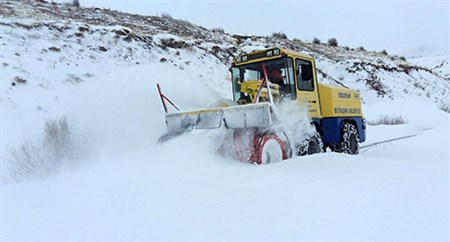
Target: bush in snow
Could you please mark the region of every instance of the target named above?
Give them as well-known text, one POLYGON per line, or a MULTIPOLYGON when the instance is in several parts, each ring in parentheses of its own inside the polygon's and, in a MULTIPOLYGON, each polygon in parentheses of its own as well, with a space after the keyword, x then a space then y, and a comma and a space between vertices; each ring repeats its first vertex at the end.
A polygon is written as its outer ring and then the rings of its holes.
POLYGON ((287 39, 287 35, 285 33, 281 32, 275 32, 272 34, 272 38, 273 37, 281 39, 287 39))
POLYGON ((388 53, 384 48, 380 53, 383 55, 388 55, 388 53))
POLYGON ((59 52, 61 51, 61 49, 57 47, 53 46, 52 46, 48 48, 50 51, 59 52))
POLYGON ((335 47, 338 46, 338 43, 336 38, 330 38, 328 41, 328 45, 331 46, 335 47))
POLYGON ((26 79, 18 76, 17 75, 14 79, 13 83, 14 82, 15 83, 24 84, 28 81, 26 79))
POLYGON ((72 5, 76 7, 80 7, 80 5, 79 0, 72 0, 72 5))
POLYGON ((440 107, 440 109, 448 113, 450 113, 450 105, 448 104, 442 103, 440 107))
POLYGON ((313 43, 316 44, 321 44, 320 38, 319 40, 316 36, 313 40, 313 43))
POLYGON ((225 33, 224 29, 220 27, 217 27, 210 30, 215 33, 219 33, 224 34, 225 33))
POLYGON ((179 41, 172 38, 167 38, 169 39, 160 39, 160 46, 164 49, 170 48, 177 49, 186 49, 190 50, 192 49, 192 45, 184 41, 180 40, 179 41))
POLYGON ((44 132, 45 130, 45 136, 43 144, 50 153, 52 158, 55 160, 60 160, 66 157, 68 158, 72 157, 73 153, 74 143, 73 145, 72 135, 69 129, 69 126, 66 118, 58 120, 48 120, 45 124, 44 132))
POLYGON ((366 120, 367 124, 375 126, 376 125, 393 125, 404 124, 408 122, 400 115, 396 114, 393 115, 382 115, 377 118, 378 119, 372 120, 366 120))
POLYGON ((7 150, 6 155, 2 157, 3 169, 1 175, 1 183, 5 183, 20 182, 26 180, 38 179, 55 172, 68 162, 73 161, 75 152, 78 146, 75 143, 66 118, 58 120, 48 120, 44 126, 44 136, 42 140, 34 141, 29 140, 24 142, 17 148, 7 150))
POLYGON ((163 12, 162 14, 161 12, 161 17, 167 19, 172 20, 173 19, 171 15, 169 13, 163 12))

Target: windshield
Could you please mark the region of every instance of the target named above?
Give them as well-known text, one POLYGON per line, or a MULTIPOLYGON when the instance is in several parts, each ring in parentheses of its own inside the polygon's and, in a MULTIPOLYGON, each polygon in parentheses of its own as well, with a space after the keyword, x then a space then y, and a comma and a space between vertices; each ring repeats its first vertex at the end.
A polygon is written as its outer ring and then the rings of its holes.
POLYGON ((295 88, 293 70, 293 66, 292 59, 287 57, 283 57, 278 59, 263 61, 255 63, 234 67, 232 69, 233 95, 234 101, 240 101, 238 100, 248 99, 246 94, 240 92, 240 85, 243 81, 254 80, 262 80, 264 76, 262 64, 264 63, 266 67, 268 77, 271 82, 280 85, 280 92, 285 95, 286 94, 290 94, 295 96, 295 88))

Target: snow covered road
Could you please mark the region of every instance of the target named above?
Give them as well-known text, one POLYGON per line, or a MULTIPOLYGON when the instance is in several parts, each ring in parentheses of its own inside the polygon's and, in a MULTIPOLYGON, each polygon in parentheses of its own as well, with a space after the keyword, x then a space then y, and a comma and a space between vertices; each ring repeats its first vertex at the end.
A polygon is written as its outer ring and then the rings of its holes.
MULTIPOLYGON (((358 156, 328 153, 292 159, 264 166, 256 166, 241 163, 215 155, 209 139, 201 133, 183 137, 161 146, 152 146, 115 155, 101 154, 92 166, 47 180, 2 186, 2 238, 10 240, 61 240, 65 239, 90 240, 180 239, 185 240, 283 240, 287 239, 344 240, 448 240, 449 168, 448 138, 441 134, 450 132, 448 125, 436 127, 412 138, 379 145, 362 151, 358 156)), ((379 127, 369 127, 368 133, 384 131, 379 127)))

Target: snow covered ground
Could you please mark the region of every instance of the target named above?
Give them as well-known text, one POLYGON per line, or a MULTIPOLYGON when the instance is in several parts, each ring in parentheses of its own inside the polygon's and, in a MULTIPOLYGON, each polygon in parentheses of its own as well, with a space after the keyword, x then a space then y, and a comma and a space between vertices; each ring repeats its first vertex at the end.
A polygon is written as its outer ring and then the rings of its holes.
MULTIPOLYGON (((222 240, 276 240, 295 239, 336 240, 447 240, 449 224, 449 114, 437 109, 434 105, 410 100, 385 101, 363 106, 367 120, 375 119, 382 114, 400 114, 408 124, 393 126, 368 126, 366 145, 386 139, 414 134, 415 137, 361 149, 361 154, 356 156, 328 153, 296 158, 265 166, 254 166, 219 156, 215 152, 217 131, 199 131, 158 146, 154 142, 164 131, 163 112, 152 81, 143 80, 141 76, 147 71, 166 70, 171 81, 179 75, 175 68, 167 71, 162 63, 141 67, 132 67, 107 76, 97 83, 82 83, 73 96, 74 103, 66 111, 69 122, 75 130, 82 130, 89 139, 89 155, 74 161, 80 164, 62 167, 58 173, 46 179, 2 186, 2 240, 135 240, 139 239, 222 240), (119 81, 128 76, 127 83, 119 81)), ((205 91, 187 92, 192 85, 172 87, 162 82, 169 95, 183 90, 183 98, 189 99, 190 93, 199 98, 209 99, 205 91)))
POLYGON ((438 113, 442 125, 431 125, 425 132, 422 127, 410 124, 399 127, 368 127, 369 138, 368 143, 391 136, 391 132, 400 129, 399 135, 418 133, 416 137, 365 149, 357 156, 329 153, 292 159, 265 166, 255 166, 244 164, 215 155, 208 135, 200 134, 181 138, 160 146, 155 146, 151 139, 127 150, 117 144, 105 147, 81 169, 61 174, 53 179, 2 186, 2 239, 21 240, 33 239, 44 240, 131 240, 135 239, 230 240, 271 240, 294 239, 341 240, 448 240, 448 177, 449 137, 448 116, 438 113))
MULTIPOLYGON (((394 91, 400 86, 410 91, 398 90, 382 98, 360 81, 368 74, 362 71, 352 75, 345 70, 356 66, 352 63, 337 63, 320 57, 319 66, 334 79, 325 78, 327 82, 340 81, 353 88, 361 89, 364 102, 363 111, 368 122, 384 115, 400 115, 407 123, 399 125, 368 126, 367 139, 357 157, 329 152, 305 157, 299 157, 263 166, 248 165, 216 154, 217 139, 225 130, 197 131, 159 145, 155 142, 165 130, 163 111, 155 86, 159 82, 167 95, 183 109, 209 106, 219 97, 229 97, 230 85, 226 66, 211 54, 197 47, 190 49, 162 49, 154 45, 162 39, 176 37, 163 32, 153 36, 154 46, 145 49, 142 42, 109 42, 122 27, 91 26, 82 39, 73 37, 85 23, 72 22, 69 30, 48 33, 49 29, 64 28, 64 22, 50 22, 37 31, 3 25, 1 61, 1 175, 0 240, 75 240, 311 240, 414 240, 449 241, 449 208, 450 114, 438 109, 439 104, 448 102, 448 82, 430 72, 419 70, 410 75, 383 70, 377 73, 380 79, 394 91), (44 125, 48 119, 59 120, 66 117, 74 150, 53 166, 36 167, 31 170, 11 164, 11 152, 20 152, 21 143, 28 142, 38 165, 53 157, 46 152, 44 125), (411 135, 415 136, 397 141, 370 146, 379 141, 411 135), (411 91, 408 79, 420 87, 411 91), (16 76, 26 79, 25 83, 17 82, 16 76), (107 51, 101 51, 99 46, 108 47, 107 51)), ((422 65, 442 63, 434 57, 422 65)), ((4 23, 25 21, 1 19, 4 23)), ((361 67, 376 68, 366 63, 361 67)), ((449 76, 442 67, 442 76, 449 76)))

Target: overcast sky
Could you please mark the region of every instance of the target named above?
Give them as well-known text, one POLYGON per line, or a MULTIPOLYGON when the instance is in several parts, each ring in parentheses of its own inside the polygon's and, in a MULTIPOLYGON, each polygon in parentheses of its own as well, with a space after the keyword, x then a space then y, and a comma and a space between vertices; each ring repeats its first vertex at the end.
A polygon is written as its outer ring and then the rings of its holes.
POLYGON ((226 32, 234 34, 259 35, 266 35, 276 32, 285 32, 289 38, 298 38, 304 40, 312 40, 315 36, 324 42, 333 37, 337 39, 339 44, 351 47, 357 47, 362 46, 369 50, 380 50, 385 49, 390 53, 406 56, 425 55, 444 53, 449 53, 450 13, 450 1, 429 1, 425 0, 407 1, 389 1, 385 0, 371 1, 299 1, 239 1, 235 0, 207 1, 197 0, 159 1, 143 0, 139 1, 95 0, 80 0, 81 6, 90 6, 105 7, 122 11, 147 15, 155 15, 168 12, 173 18, 184 19, 207 28, 222 27, 226 32))

